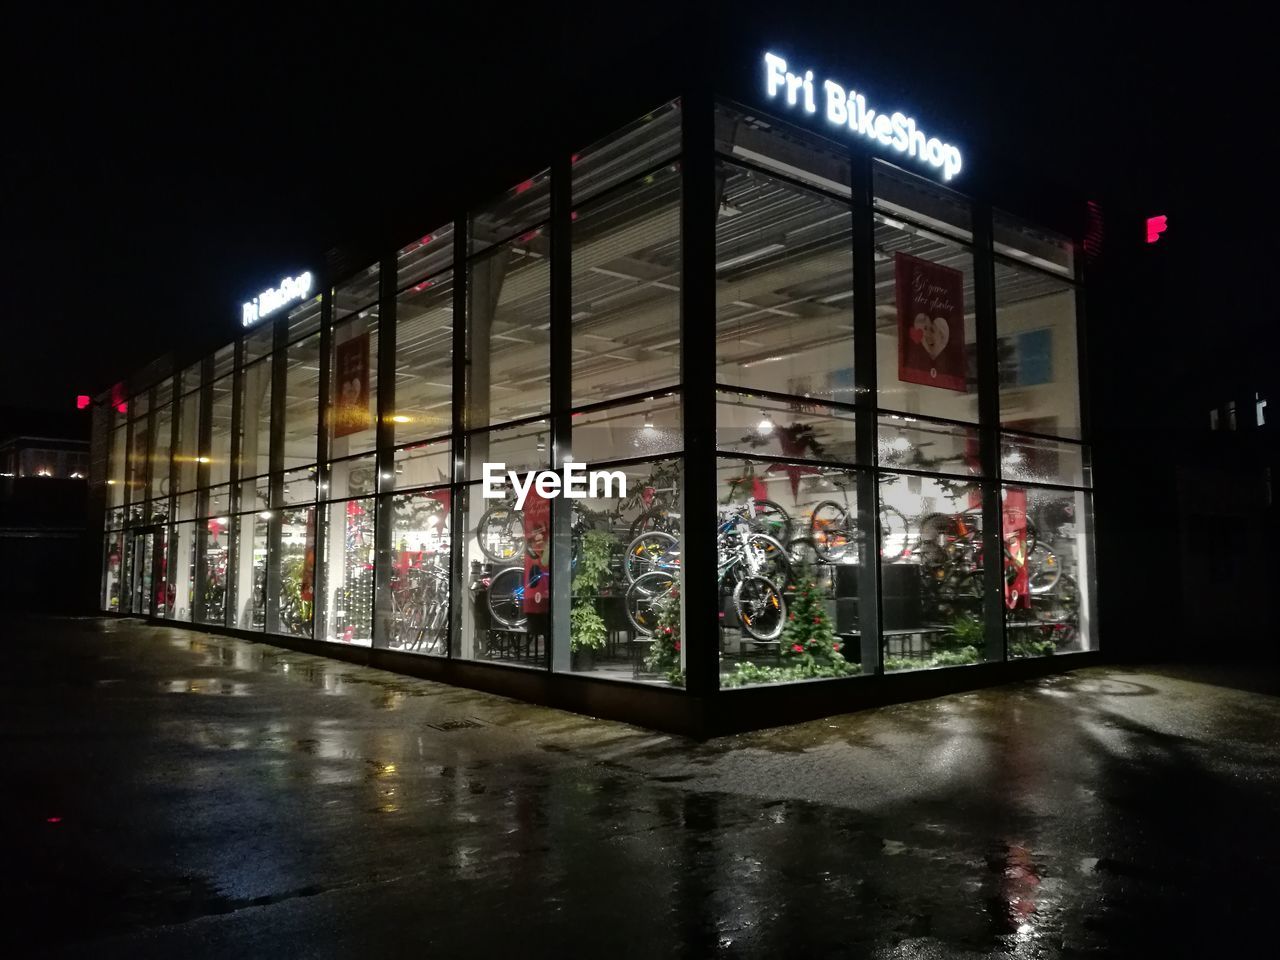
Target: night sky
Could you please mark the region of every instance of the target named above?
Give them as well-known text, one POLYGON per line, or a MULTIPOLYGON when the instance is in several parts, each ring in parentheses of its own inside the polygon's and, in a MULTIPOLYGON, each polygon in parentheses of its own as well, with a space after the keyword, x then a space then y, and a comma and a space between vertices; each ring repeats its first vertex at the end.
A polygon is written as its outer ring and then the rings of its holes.
MULTIPOLYGON (((447 16, 430 4, 409 15, 319 12, 315 5, 286 13, 225 6, 192 12, 173 5, 66 12, 35 4, 9 16, 4 39, 3 229, 5 278, 0 294, 8 338, 0 381, 0 406, 63 409, 162 353, 212 347, 236 335, 239 302, 348 237, 366 234, 421 210, 423 228, 523 177, 546 135, 546 118, 570 83, 576 105, 604 116, 682 56, 672 38, 686 20, 678 4, 639 3, 588 14, 508 13, 505 4, 447 16)), ((1026 7, 899 4, 866 16, 839 5, 715 4, 706 15, 721 60, 754 70, 761 46, 779 41, 834 63, 854 65, 874 88, 907 97, 942 130, 955 131, 985 158, 1015 152, 1020 163, 1087 191, 1116 194, 1171 218, 1165 247, 1181 290, 1152 290, 1153 311, 1162 313, 1160 350, 1173 364, 1204 351, 1188 333, 1212 328, 1219 344, 1249 337, 1247 355, 1275 347, 1273 299, 1247 292, 1246 273, 1273 274, 1273 132, 1249 132, 1251 91, 1268 89, 1258 25, 1176 21, 1166 13, 1105 13, 1103 5, 1049 5, 1032 21, 1026 7), (1223 283, 1230 260, 1242 282, 1223 283)), ((1110 223, 1109 242, 1120 242, 1138 223, 1110 223)))

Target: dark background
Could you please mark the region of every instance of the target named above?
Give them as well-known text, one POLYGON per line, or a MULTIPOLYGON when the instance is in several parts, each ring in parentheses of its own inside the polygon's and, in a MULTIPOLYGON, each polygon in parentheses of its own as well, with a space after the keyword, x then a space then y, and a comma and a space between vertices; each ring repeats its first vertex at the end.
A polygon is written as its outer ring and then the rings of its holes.
MULTIPOLYGON (((1122 197, 1137 209, 1171 215, 1160 255, 1188 255, 1200 268, 1180 276, 1179 305, 1210 293, 1219 299, 1200 318, 1180 317, 1170 360, 1203 355, 1203 340, 1248 327, 1225 274, 1264 253, 1274 206, 1265 131, 1245 129, 1251 90, 1267 90, 1260 24, 1207 19, 1183 20, 1160 8, 1109 11, 1105 5, 1048 5, 1035 17, 1013 5, 801 5, 734 3, 696 5, 714 42, 688 44, 690 13, 682 3, 599 6, 422 6, 413 11, 225 6, 200 10, 171 5, 67 10, 24 4, 4 31, 3 313, 9 333, 0 376, 0 406, 64 407, 168 350, 225 341, 235 332, 240 302, 336 244, 412 211, 455 210, 459 193, 481 198, 527 173, 521 158, 540 163, 548 116, 561 104, 608 113, 688 57, 711 56, 751 72, 762 46, 785 46, 819 63, 855 70, 882 101, 900 98, 967 147, 971 171, 1016 166, 1080 195, 1122 197)), ((1136 240, 1141 223, 1109 221, 1108 243, 1136 240)))

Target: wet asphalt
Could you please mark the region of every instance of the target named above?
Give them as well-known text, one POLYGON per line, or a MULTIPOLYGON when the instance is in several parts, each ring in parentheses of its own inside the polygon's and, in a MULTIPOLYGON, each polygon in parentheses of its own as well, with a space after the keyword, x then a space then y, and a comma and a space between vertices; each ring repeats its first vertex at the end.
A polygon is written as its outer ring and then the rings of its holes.
POLYGON ((12 623, 0 689, 3 747, 4 951, 8 956, 155 957, 987 957, 1216 957, 1270 955, 1280 873, 1280 699, 1201 679, 1193 670, 1093 668, 1051 678, 701 743, 248 642, 129 622, 85 619, 12 623))

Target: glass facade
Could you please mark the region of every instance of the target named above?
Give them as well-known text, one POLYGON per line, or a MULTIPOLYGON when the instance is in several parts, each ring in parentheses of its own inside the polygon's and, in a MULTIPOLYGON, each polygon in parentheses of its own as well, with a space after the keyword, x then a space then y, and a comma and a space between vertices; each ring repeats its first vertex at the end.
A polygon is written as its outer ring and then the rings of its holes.
POLYGON ((263 321, 234 344, 133 396, 108 423, 102 609, 410 654, 698 691, 865 677, 1090 650, 1096 647, 1091 457, 1080 380, 1081 283, 1072 242, 874 159, 720 104, 699 157, 689 158, 687 119, 678 100, 661 108, 327 286, 320 295, 263 321), (587 500, 517 492, 531 474, 577 461, 605 474, 587 500), (689 574, 682 559, 694 540, 716 561, 689 574), (502 464, 504 481, 497 497, 485 496, 485 464, 502 464))

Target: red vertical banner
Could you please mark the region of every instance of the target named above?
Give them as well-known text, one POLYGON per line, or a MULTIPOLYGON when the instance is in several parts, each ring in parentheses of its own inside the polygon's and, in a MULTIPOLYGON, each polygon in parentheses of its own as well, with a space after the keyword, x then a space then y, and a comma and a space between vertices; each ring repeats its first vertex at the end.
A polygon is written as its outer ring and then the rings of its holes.
POLYGON ((315 528, 316 519, 314 507, 307 510, 306 532, 303 565, 299 589, 300 600, 310 603, 314 598, 314 573, 316 553, 315 528))
POLYGON ((522 512, 523 530, 525 542, 524 573, 524 591, 521 611, 527 614, 546 613, 549 608, 550 568, 550 500, 539 495, 535 489, 530 488, 522 512))
POLYGON ((1002 512, 1002 530, 1004 542, 1005 563, 1004 590, 1006 607, 1010 609, 1030 608, 1029 579, 1027 544, 1027 492, 1021 489, 1005 488, 1002 512))
POLYGON ((964 320, 964 279, 961 271, 899 252, 895 254, 895 280, 898 332, 899 380, 966 393, 966 362, 964 320))
POLYGON ((335 349, 333 431, 334 437, 343 437, 369 429, 372 425, 372 418, 369 411, 369 336, 367 332, 338 344, 335 349))

